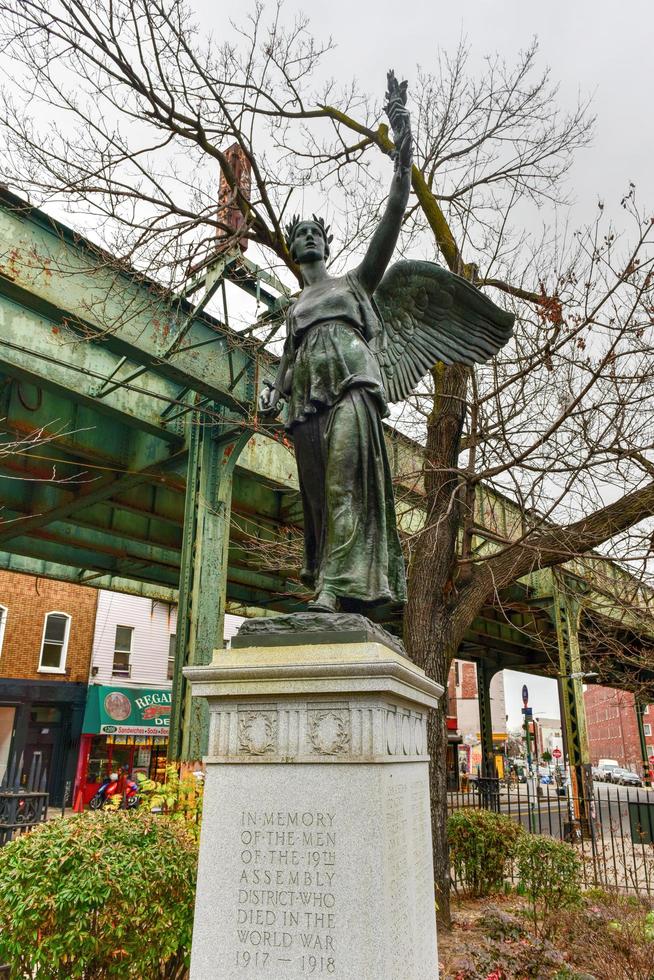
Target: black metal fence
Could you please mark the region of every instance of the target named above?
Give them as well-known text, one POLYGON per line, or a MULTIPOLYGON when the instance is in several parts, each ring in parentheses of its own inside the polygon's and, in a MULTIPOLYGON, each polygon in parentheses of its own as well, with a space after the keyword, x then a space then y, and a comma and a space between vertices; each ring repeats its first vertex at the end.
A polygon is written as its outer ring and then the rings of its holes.
POLYGON ((45 789, 47 781, 46 771, 42 768, 40 755, 36 754, 26 779, 23 783, 22 772, 22 760, 15 760, 7 770, 0 784, 0 846, 12 840, 14 836, 46 820, 48 807, 48 794, 45 789))
POLYGON ((654 791, 597 782, 588 797, 571 796, 566 787, 536 785, 531 781, 521 783, 496 779, 480 778, 469 781, 466 788, 448 794, 448 812, 467 807, 491 809, 507 815, 522 825, 526 831, 568 841, 577 851, 582 861, 584 883, 587 888, 594 886, 654 896, 654 791))

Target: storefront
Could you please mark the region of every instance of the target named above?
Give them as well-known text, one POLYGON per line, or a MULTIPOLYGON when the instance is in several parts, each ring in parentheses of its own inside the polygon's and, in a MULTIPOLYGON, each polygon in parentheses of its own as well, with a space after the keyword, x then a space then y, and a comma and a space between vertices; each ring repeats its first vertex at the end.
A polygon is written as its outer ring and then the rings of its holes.
POLYGON ((0 678, 0 781, 8 767, 16 759, 20 764, 20 778, 25 783, 32 768, 38 764, 45 773, 50 805, 70 804, 83 713, 86 696, 86 685, 81 683, 37 681, 8 678, 0 678))
POLYGON ((93 685, 89 689, 83 725, 75 788, 75 805, 87 804, 107 774, 127 766, 131 774, 140 772, 153 779, 160 780, 164 779, 167 756, 171 705, 171 689, 149 688, 133 688, 93 685))

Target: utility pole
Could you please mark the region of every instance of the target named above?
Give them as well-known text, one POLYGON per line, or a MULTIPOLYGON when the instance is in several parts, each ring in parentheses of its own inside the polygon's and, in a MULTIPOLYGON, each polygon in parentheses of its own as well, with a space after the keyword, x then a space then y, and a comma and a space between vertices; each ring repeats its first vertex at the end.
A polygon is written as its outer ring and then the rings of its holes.
POLYGON ((524 725, 527 765, 530 775, 531 773, 531 757, 530 736, 529 725, 530 719, 533 715, 533 710, 528 705, 528 689, 526 685, 523 685, 522 692, 522 696, 523 704, 522 713, 524 717, 524 725))
POLYGON ((528 794, 531 833, 535 833, 536 827, 535 811, 536 795, 532 777, 531 751, 530 744, 530 729, 529 731, 530 720, 533 715, 533 709, 528 706, 529 695, 527 685, 523 685, 522 690, 522 694, 525 736, 528 774, 527 780, 528 792, 531 788, 531 799, 528 794))

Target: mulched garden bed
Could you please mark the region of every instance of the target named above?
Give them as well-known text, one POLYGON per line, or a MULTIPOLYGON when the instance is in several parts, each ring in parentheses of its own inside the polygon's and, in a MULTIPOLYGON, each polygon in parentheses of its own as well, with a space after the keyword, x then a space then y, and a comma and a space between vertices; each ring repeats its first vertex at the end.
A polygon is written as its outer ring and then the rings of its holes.
POLYGON ((438 943, 441 980, 579 980, 654 980, 654 912, 650 905, 628 897, 595 891, 586 893, 579 907, 554 916, 539 926, 539 936, 527 914, 527 904, 522 897, 514 893, 479 899, 454 898, 452 905, 452 930, 439 929, 438 943))

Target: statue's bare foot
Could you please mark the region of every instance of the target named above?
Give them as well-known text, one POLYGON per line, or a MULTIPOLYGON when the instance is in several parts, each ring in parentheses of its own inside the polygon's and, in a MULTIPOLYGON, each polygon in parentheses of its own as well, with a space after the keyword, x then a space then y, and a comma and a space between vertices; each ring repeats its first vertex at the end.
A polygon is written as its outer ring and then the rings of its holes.
POLYGON ((314 611, 331 612, 335 612, 337 607, 337 601, 335 596, 329 592, 323 590, 318 594, 314 600, 309 603, 309 607, 314 611))

